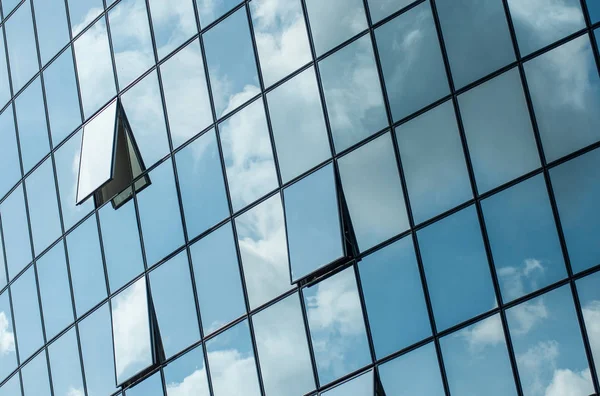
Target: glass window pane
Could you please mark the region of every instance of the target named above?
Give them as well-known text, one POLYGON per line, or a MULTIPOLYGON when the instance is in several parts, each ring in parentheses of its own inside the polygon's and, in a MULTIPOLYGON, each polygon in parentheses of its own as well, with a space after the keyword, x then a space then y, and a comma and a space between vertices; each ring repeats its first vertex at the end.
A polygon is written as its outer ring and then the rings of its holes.
POLYGON ((538 175, 481 202, 501 292, 505 302, 518 298, 562 279, 567 275, 556 227, 543 175, 538 175))
POLYGON ((395 12, 407 6, 416 0, 368 0, 368 4, 371 17, 373 23, 376 23, 395 12))
POLYGON ((148 377, 125 392, 125 396, 163 396, 163 392, 162 383, 161 379, 160 372, 157 372, 149 377, 148 377))
POLYGON ((579 0, 542 0, 536 1, 508 0, 511 15, 516 34, 519 47, 522 56, 525 56, 562 38, 576 31, 585 27, 585 23, 579 0))
POLYGON ((191 246, 190 248, 204 334, 207 335, 242 315, 246 312, 238 261, 230 222, 205 237, 191 246))
POLYGON ((17 338, 17 345, 19 349, 19 357, 22 362, 31 356, 34 351, 41 347, 44 343, 36 282, 36 277, 33 266, 26 271, 11 285, 12 300, 17 338))
POLYGON ((381 358, 411 345, 431 335, 431 330, 427 308, 418 267, 416 259, 412 237, 408 236, 364 258, 359 264, 360 276, 371 333, 377 357, 381 358))
POLYGON ((166 2, 162 0, 149 0, 150 11, 152 19, 153 31, 159 59, 163 58, 196 33, 197 33, 197 28, 194 10, 192 0, 173 0, 166 2))
POLYGON ((34 7, 36 28, 42 65, 44 65, 68 43, 70 39, 67 22, 66 8, 64 0, 34 0, 34 7))
POLYGON ((257 396, 261 394, 259 387, 254 354, 247 321, 245 320, 217 336, 206 343, 208 361, 214 396, 225 396, 241 394, 251 396, 257 396))
POLYGON ((589 395, 594 393, 590 372, 584 350, 569 284, 507 310, 507 317, 521 382, 525 396, 538 395, 545 389, 545 394, 550 395, 568 394, 589 395))
POLYGON ((11 194, 7 196, 0 206, 0 212, 2 224, 7 265, 9 279, 15 277, 32 259, 32 255, 24 197, 23 188, 20 184, 11 194))
POLYGON ((143 277, 112 298, 112 327, 114 343, 114 353, 116 369, 117 384, 120 384, 151 365, 154 359, 151 347, 150 321, 146 283, 146 279, 143 277))
POLYGON ((229 216, 229 209, 225 186, 223 171, 215 133, 213 128, 178 152, 175 157, 178 173, 179 183, 188 236, 190 239, 195 237, 229 216))
POLYGON ((128 85, 147 70, 154 64, 154 57, 145 0, 123 0, 110 10, 108 16, 111 32, 112 48, 114 52, 117 75, 119 82, 119 87, 122 89, 128 85))
POLYGON ((598 203, 600 196, 600 179, 598 169, 600 162, 600 150, 594 150, 551 170, 551 177, 558 209, 573 272, 578 272, 598 264, 600 257, 600 246, 597 241, 600 234, 600 223, 596 220, 600 214, 598 203))
POLYGON ((53 391, 55 396, 77 396, 84 395, 84 391, 81 366, 75 328, 72 328, 49 346, 48 350, 53 391))
POLYGON ((424 2, 392 20, 379 28, 375 32, 388 97, 394 121, 399 120, 439 99, 449 93, 449 88, 438 39, 429 2, 424 2))
POLYGON ((103 265, 100 248, 97 224, 95 216, 91 216, 66 237, 66 242, 68 250, 68 257, 70 266, 77 317, 81 316, 97 304, 103 299, 107 297, 107 292, 103 265))
POLYGON ((23 385, 23 392, 24 396, 50 396, 51 394, 49 378, 49 374, 45 349, 23 367, 21 370, 23 385))
POLYGON ((184 243, 184 238, 174 177, 172 161, 169 159, 149 173, 151 185, 138 194, 138 206, 147 264, 151 266, 159 261, 184 243))
POLYGON ((459 395, 480 394, 494 396, 517 395, 505 340, 502 323, 499 315, 494 315, 450 335, 443 337, 440 342, 444 358, 444 363, 451 393, 459 395))
POLYGON ((101 18, 89 29, 75 41, 74 47, 81 97, 85 118, 89 117, 107 102, 110 98, 116 94, 112 63, 105 19, 101 18))
POLYGON ((382 387, 386 395, 422 395, 441 396, 445 394, 441 378, 438 361, 434 344, 430 343, 426 345, 379 366, 379 373, 382 387))
POLYGON ((336 386, 330 390, 320 393, 320 395, 327 396, 335 396, 358 395, 368 395, 373 394, 374 388, 373 375, 373 371, 371 370, 369 371, 341 384, 336 386))
POLYGON ((590 17, 591 23, 595 23, 599 21, 600 21, 600 4, 598 1, 594 0, 588 0, 586 1, 587 5, 587 9, 590 17))
POLYGON ((474 206, 470 206, 421 230, 417 233, 430 296, 438 330, 443 330, 491 309, 497 305, 479 223, 474 206))
POLYGON ((282 181, 284 184, 304 172, 331 157, 331 152, 316 78, 314 68, 311 67, 267 94, 269 113, 282 181))
POLYGON ((539 130, 547 160, 551 161, 600 140, 600 114, 597 110, 600 105, 600 78, 588 36, 586 35, 575 39, 528 62, 524 65, 539 130))
MULTIPOLYGON (((200 335, 189 266, 187 252, 183 251, 173 258, 158 267, 149 274, 149 278, 153 302, 165 355, 167 359, 200 339, 200 335)), ((221 263, 211 263, 216 266, 221 263)))
POLYGON ((400 157, 402 162, 415 223, 420 223, 452 208, 472 198, 472 192, 463 150, 453 106, 450 100, 443 104, 423 114, 396 128, 396 135, 398 142, 400 157))
POLYGON ((586 329, 594 360, 596 372, 600 372, 600 286, 600 273, 596 273, 577 281, 577 288, 578 292, 586 329))
MULTIPOLYGON (((312 60, 305 22, 300 0, 278 1, 274 2, 267 0, 254 0, 249 3, 252 17, 253 28, 264 84, 268 87, 312 60)), ((211 1, 198 1, 207 3, 211 1)))
POLYGON ((200 50, 199 41, 195 40, 160 66, 164 92, 165 103, 167 110, 173 147, 175 149, 205 128, 213 121, 209 100, 207 84, 203 64, 203 58, 200 50))
POLYGON ((202 346, 199 346, 170 363, 163 369, 167 396, 183 396, 187 395, 202 396, 210 396, 202 346))
POLYGON ((2 2, 3 14, 5 18, 15 7, 19 5, 20 1, 21 0, 2 0, 2 2))
POLYGON ((53 339, 56 335, 73 322, 74 317, 68 271, 65 255, 65 248, 64 243, 60 242, 36 261, 41 302, 44 319, 44 323, 47 340, 53 339))
POLYGON ((31 5, 29 0, 26 0, 5 23, 6 36, 13 88, 14 93, 19 91, 39 69, 34 31, 33 26, 31 5))
POLYGON ((17 361, 13 325, 8 288, 0 296, 0 381, 4 380, 8 374, 17 368, 17 361))
POLYGON ((250 308, 253 309, 284 293, 291 288, 286 233, 281 195, 277 194, 245 212, 235 220, 238 243, 250 308))
POLYGON ((345 252, 342 240, 341 224, 333 165, 329 164, 290 186, 284 190, 285 216, 288 234, 288 243, 292 277, 292 281, 294 282, 304 277, 344 256, 345 252))
MULTIPOLYGON (((4 245, 1 232, 0 233, 0 285, 0 289, 4 288, 7 282, 6 273, 6 264, 4 256, 4 245)), ((1 221, 0 224, 1 226, 1 221)))
POLYGON ((221 0, 217 1, 209 0, 196 0, 198 15, 200 20, 201 28, 206 28, 210 24, 233 8, 240 3, 240 0, 221 0))
POLYGON ((3 385, 0 388, 0 396, 9 396, 20 395, 21 393, 21 384, 19 381, 19 375, 17 372, 12 378, 3 385))
POLYGON ((234 212, 240 209, 278 187, 277 177, 273 157, 273 153, 262 99, 258 99, 219 125, 220 136, 222 147, 230 196, 234 212))
MULTIPOLYGON (((4 104, 10 100, 11 96, 9 81, 8 70, 8 63, 5 50, 4 40, 0 40, 0 105, 4 106, 4 104)), ((0 34, 3 34, 3 26, 0 30, 0 34)))
POLYGON ((294 294, 254 315, 252 319, 265 392, 267 396, 275 395, 292 394, 296 395, 305 394, 315 389, 315 384, 301 308, 298 294, 294 294))
POLYGON ((100 15, 103 10, 102 0, 68 0, 69 13, 71 24, 72 35, 75 36, 80 32, 98 16, 100 15))
POLYGON ((26 173, 46 155, 50 150, 45 113, 41 82, 40 78, 36 78, 15 100, 16 118, 24 172, 26 173))
POLYGON ((3 169, 0 173, 0 197, 3 197, 19 180, 21 176, 19 155, 14 120, 14 116, 11 104, 0 115, 0 129, 3 133, 0 133, 0 169, 3 169))
POLYGON ((374 133, 388 126, 388 123, 381 86, 373 52, 373 46, 369 36, 364 36, 348 45, 319 62, 319 67, 329 120, 336 151, 340 152, 374 133))
POLYGON ((348 154, 338 160, 341 181, 355 236, 360 250, 364 251, 376 245, 409 228, 409 224, 395 155, 390 134, 385 134, 348 154))
POLYGON ((515 68, 463 94, 458 97, 462 120, 467 140, 477 186, 481 194, 539 167, 540 163, 535 139, 518 69, 515 68))
POLYGON ((248 20, 245 7, 243 7, 212 28, 203 35, 204 45, 216 113, 218 118, 233 110, 260 92, 256 63, 248 25, 248 20))

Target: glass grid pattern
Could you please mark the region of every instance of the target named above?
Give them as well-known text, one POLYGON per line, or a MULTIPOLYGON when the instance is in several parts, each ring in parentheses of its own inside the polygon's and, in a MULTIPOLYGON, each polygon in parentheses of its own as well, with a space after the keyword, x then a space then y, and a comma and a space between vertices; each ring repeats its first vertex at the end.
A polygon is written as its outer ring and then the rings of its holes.
MULTIPOLYGON (((74 396, 181 395, 188 388, 201 395, 256 394, 366 394, 458 394, 496 389, 503 395, 559 395, 563 385, 583 395, 599 393, 600 241, 600 154, 598 17, 594 0, 563 0, 551 3, 568 11, 574 20, 537 40, 526 19, 535 17, 520 0, 496 0, 489 16, 507 54, 468 69, 484 46, 460 47, 478 23, 459 25, 447 15, 479 15, 475 1, 462 0, 447 14, 451 0, 385 1, 375 0, 330 1, 298 0, 275 16, 261 15, 261 0, 228 0, 209 10, 203 0, 176 0, 166 7, 157 0, 77 1, 77 21, 68 8, 76 2, 55 0, 67 17, 37 12, 37 0, 1 1, 3 51, 0 70, 3 129, 0 133, 0 164, 18 172, 0 183, 0 395, 37 395, 74 396), (117 96, 122 99, 145 161, 152 184, 110 217, 110 205, 94 209, 89 201, 76 208, 71 159, 77 159, 83 125, 117 96), (340 223, 343 249, 321 263, 315 246, 316 265, 310 276, 292 284, 288 265, 287 238, 285 191, 290 186, 301 188, 317 171, 333 168, 340 223), (167 357, 121 388, 115 387, 111 310, 117 297, 139 298, 139 284, 147 284, 153 299, 167 357), (507 115, 492 114, 492 128, 513 128, 506 140, 484 148, 486 141, 469 138, 478 125, 467 105, 491 84, 509 74, 524 107, 507 115), (441 63, 421 70, 435 81, 443 80, 449 87, 429 87, 423 79, 416 110, 397 107, 401 88, 412 86, 389 66, 414 41, 441 63), (45 115, 34 115, 46 127, 47 143, 26 137, 17 112, 28 88, 40 85, 45 115), (270 32, 282 27, 298 34, 295 64, 281 63, 293 57, 284 51, 268 56, 270 32), (11 19, 28 20, 30 12, 35 42, 35 60, 14 47, 30 50, 33 43, 16 43, 11 19), (75 83, 65 82, 64 93, 50 80, 53 64, 73 56, 75 83), (277 155, 286 133, 304 133, 308 142, 298 142, 299 165, 277 155), (562 70, 574 56, 581 61, 574 77, 561 81, 544 80, 544 72, 562 70), (270 239, 271 258, 252 256, 252 234, 270 239), (271 115, 270 93, 304 114, 271 115), (582 88, 584 95, 570 91, 561 108, 555 109, 543 100, 568 87, 582 88), (431 139, 410 132, 424 125, 428 132, 440 130, 446 150, 440 150, 431 139), (39 38, 52 23, 68 25, 68 36, 39 38), (531 368, 531 359, 549 361, 561 369, 551 374, 531 368), (517 145, 527 160, 500 174, 517 145), (269 337, 293 343, 297 351, 274 351, 269 337), (329 16, 348 22, 328 34, 324 24, 329 16), (554 117, 567 118, 569 135, 559 135, 554 117), (335 61, 339 62, 339 76, 320 72, 335 61), (469 353, 484 363, 475 369, 464 362, 469 353), (34 164, 24 163, 23 152, 39 152, 34 164), (534 234, 542 238, 531 246, 517 240, 534 234), (118 23, 142 24, 137 36, 118 23), (236 366, 239 389, 225 377, 236 366), (285 372, 276 359, 298 362, 285 372), (206 214, 194 199, 209 203, 214 211, 206 214), (475 377, 496 378, 482 389, 475 377), (433 179, 433 184, 415 187, 412 180, 433 179), (466 186, 460 191, 442 186, 444 181, 466 186), (404 152, 419 152, 426 167, 404 152), (127 59, 127 51, 138 50, 141 59, 127 59), (95 64, 94 39, 103 58, 95 64), (505 265, 518 257, 524 268, 505 265), (412 214, 416 204, 430 214, 412 214), (281 163, 295 171, 282 176, 281 163), (487 154, 496 167, 480 163, 487 154), (15 84, 15 65, 24 65, 15 84), (51 284, 62 285, 61 292, 52 292, 51 284), (170 277, 183 287, 174 291, 170 277), (327 356, 329 347, 342 357, 327 356), (134 92, 147 96, 136 102, 134 92), (20 75, 33 67, 35 75, 20 75)), ((507 98, 500 93, 474 105, 476 111, 491 115, 507 98)), ((424 58, 405 65, 409 76, 424 58)))

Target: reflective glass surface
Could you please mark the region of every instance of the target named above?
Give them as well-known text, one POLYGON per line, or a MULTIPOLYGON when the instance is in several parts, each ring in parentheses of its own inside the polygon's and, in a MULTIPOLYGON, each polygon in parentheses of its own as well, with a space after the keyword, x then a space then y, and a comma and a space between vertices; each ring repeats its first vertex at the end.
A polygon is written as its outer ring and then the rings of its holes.
POLYGON ((14 332, 11 309, 8 290, 5 290, 0 296, 0 333, 1 337, 0 350, 0 381, 4 380, 17 366, 17 360, 16 353, 14 332))
POLYGON ((55 396, 79 396, 84 394, 84 388, 78 348, 78 343, 75 328, 72 328, 51 344, 48 348, 51 376, 53 392, 55 396))
POLYGON ((20 275, 18 279, 12 284, 11 290, 16 332, 17 334, 17 346, 19 350, 19 356, 20 360, 26 360, 35 351, 44 344, 44 340, 41 321, 41 315, 39 307, 38 294, 36 288, 36 275, 34 271, 34 267, 30 267, 27 271, 20 275))
POLYGON ((194 15, 193 0, 173 0, 166 2, 162 0, 148 0, 149 4, 154 36, 155 41, 159 58, 164 57, 196 33, 197 29, 196 21, 194 15))
POLYGON ((21 393, 21 384, 19 381, 19 377, 18 373, 15 375, 3 385, 0 388, 0 396, 7 396, 20 395, 21 393))
POLYGON ((103 10, 103 5, 101 0, 67 0, 71 25, 72 35, 75 36, 79 33, 97 17, 98 17, 103 10))
POLYGON ((67 22, 66 3, 64 0, 34 0, 35 21, 41 60, 43 66, 58 53, 70 40, 67 22))
POLYGON ((8 106, 0 115, 0 129, 3 133, 0 133, 0 168, 3 170, 0 174, 0 196, 3 197, 19 180, 21 175, 18 149, 16 133, 14 125, 14 115, 12 110, 12 106, 8 106))
POLYGON ((125 392, 125 396, 163 396, 162 383, 160 373, 155 373, 147 378, 141 382, 135 385, 129 389, 125 392))
POLYGON ((188 394, 200 396, 210 396, 202 346, 199 346, 170 363, 163 369, 166 388, 166 396, 184 396, 188 394))
POLYGON ((35 357, 21 370, 21 374, 23 383, 23 396, 50 396, 51 392, 49 380, 49 374, 46 356, 46 352, 44 350, 35 357))
MULTIPOLYGON (((4 41, 0 39, 0 102, 3 106, 9 100, 11 95, 9 82, 8 69, 8 61, 6 55, 4 41)), ((0 27, 0 34, 5 30, 0 27)))
POLYGON ((2 224, 7 267, 9 280, 14 277, 32 260, 32 253, 31 249, 26 210, 24 199, 24 191, 21 184, 16 189, 12 191, 0 205, 0 215, 2 220, 2 224))
POLYGON ((600 5, 597 1, 593 0, 586 0, 587 8, 590 18, 591 22, 594 23, 600 21, 600 5))
POLYGON ((13 92, 18 92, 30 79, 39 69, 32 16, 32 12, 30 0, 26 0, 5 23, 6 40, 8 48, 8 54, 11 72, 13 92))
POLYGON ((210 0, 196 0, 198 15, 200 22, 202 28, 206 28, 210 24, 236 6, 241 0, 220 0, 216 1, 210 0))
POLYGON ((368 372, 363 374, 339 385, 325 392, 323 392, 319 395, 328 396, 360 395, 368 395, 372 393, 374 389, 373 376, 373 371, 368 372))
POLYGON ((367 2, 373 24, 379 21, 393 13, 409 5, 415 0, 368 0, 367 2))
POLYGON ((19 4, 21 0, 2 0, 3 14, 5 18, 9 13, 13 11, 15 7, 19 4))
MULTIPOLYGON (((7 280, 6 275, 6 264, 4 256, 4 254, 0 254, 0 288, 3 288, 6 284, 7 280)), ((1 232, 0 234, 0 252, 4 252, 4 247, 1 235, 1 232)))
POLYGON ((600 372, 600 289, 598 286, 600 283, 600 273, 596 273, 577 281, 577 288, 586 330, 589 340, 595 365, 596 372, 600 372))

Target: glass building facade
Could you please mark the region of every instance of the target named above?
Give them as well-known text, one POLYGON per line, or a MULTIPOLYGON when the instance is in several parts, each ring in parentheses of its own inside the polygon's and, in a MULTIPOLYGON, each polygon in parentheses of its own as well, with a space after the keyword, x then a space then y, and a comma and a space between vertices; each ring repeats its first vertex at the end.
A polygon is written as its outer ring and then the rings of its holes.
POLYGON ((322 395, 329 396, 460 395, 585 396, 600 392, 600 8, 600 0, 74 0, 1 0, 0 49, 0 396, 139 396, 322 395))

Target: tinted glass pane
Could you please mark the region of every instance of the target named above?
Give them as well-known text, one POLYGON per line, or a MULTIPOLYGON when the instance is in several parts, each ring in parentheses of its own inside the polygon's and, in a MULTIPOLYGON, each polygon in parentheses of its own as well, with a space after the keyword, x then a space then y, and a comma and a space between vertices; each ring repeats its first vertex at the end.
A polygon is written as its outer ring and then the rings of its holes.
POLYGON ((319 62, 319 66, 331 129, 336 151, 339 152, 362 140, 375 132, 387 127, 388 123, 381 87, 374 56, 372 42, 368 36, 364 36, 319 62))
POLYGON ((95 216, 91 216, 76 229, 66 237, 73 290, 77 316, 81 316, 107 296, 107 292, 99 241, 97 224, 95 216))
MULTIPOLYGON (((52 141, 54 146, 58 145, 61 141, 81 123, 81 116, 71 47, 69 47, 43 71, 46 98, 52 141)), ((60 0, 54 0, 60 2, 60 0)))
POLYGON ((591 346, 596 372, 600 372, 600 286, 600 273, 596 273, 582 279, 577 282, 577 287, 586 329, 589 341, 591 346))
POLYGON ((210 396, 208 385, 206 369, 204 363, 204 358, 202 346, 199 346, 167 365, 164 369, 164 374, 167 396, 184 396, 188 394, 199 396, 210 396))
POLYGON ((143 380, 143 381, 129 389, 125 393, 126 396, 163 396, 162 382, 161 380, 160 371, 151 376, 143 380))
POLYGON ((216 113, 219 117, 233 110, 256 94, 260 92, 255 58, 249 30, 246 9, 242 8, 204 34, 204 44, 216 113))
POLYGON ((61 241, 36 262, 39 286, 46 335, 47 341, 53 338, 68 325, 73 322, 74 318, 68 274, 64 245, 61 241))
POLYGON ((314 379, 300 303, 298 295, 294 294, 253 316, 254 331, 266 395, 299 394, 306 394, 315 388, 314 379), (281 362, 288 362, 288 364, 281 364, 281 362))
POLYGON ((324 2, 319 0, 306 0, 306 6, 307 10, 316 53, 319 56, 350 38, 368 27, 363 2, 359 0, 333 0, 324 2))
POLYGON ((587 0, 586 3, 587 3, 587 7, 591 22, 594 23, 600 21, 600 5, 597 1, 593 0, 587 0))
POLYGON ((5 18, 20 2, 20 0, 2 0, 3 14, 5 18))
POLYGON ((600 178, 598 172, 598 164, 600 164, 600 150, 595 150, 551 170, 551 176, 560 217, 571 263, 574 273, 598 264, 600 257, 600 247, 598 243, 598 237, 600 233, 600 225, 597 220, 600 210, 598 203, 600 196, 600 178))
POLYGON ((459 96, 461 115, 476 180, 479 192, 485 192, 539 167, 540 163, 536 144, 518 69, 515 68, 459 96))
POLYGON ((30 267, 27 271, 20 276, 11 286, 12 299, 15 322, 15 326, 17 334, 17 345, 19 349, 19 356, 21 360, 26 360, 35 351, 44 344, 39 305, 34 268, 30 267))
POLYGON ((153 31, 159 58, 162 58, 173 50, 197 32, 197 27, 194 12, 192 0, 174 0, 167 2, 160 0, 149 0, 149 4, 152 18, 153 31))
POLYGON ((214 396, 224 396, 240 394, 251 396, 260 395, 254 355, 247 320, 238 324, 230 329, 207 342, 206 346, 208 354, 208 361, 214 396))
POLYGON ((443 354, 445 367, 451 392, 458 395, 477 394, 484 394, 492 396, 517 395, 507 349, 501 320, 499 315, 495 315, 441 339, 441 347, 443 354))
POLYGON ((273 158, 273 154, 263 103, 260 98, 219 125, 220 136, 222 145, 230 196, 234 212, 240 209, 278 187, 277 177, 273 158))
POLYGON ((288 242, 292 276, 293 282, 336 260, 344 255, 344 249, 342 243, 340 218, 333 166, 329 164, 294 184, 284 190, 285 215, 288 234, 288 242))
POLYGON ((75 329, 73 328, 49 346, 48 350, 52 380, 52 385, 55 396, 77 396, 84 395, 84 391, 78 346, 75 329))
POLYGON ((442 330, 496 307, 496 302, 480 227, 475 208, 472 206, 443 219, 423 229, 418 232, 419 243, 430 296, 438 330, 442 330))
POLYGON ((507 311, 507 317, 519 372, 525 396, 537 395, 545 388, 547 395, 574 394, 588 395, 594 393, 574 306, 570 289, 568 285, 536 298, 525 302, 507 311))
POLYGON ((402 162, 415 223, 419 223, 448 210, 472 198, 472 192, 464 155, 452 102, 448 101, 441 105, 396 128, 400 157, 402 162))
POLYGON ((269 111, 282 182, 285 183, 332 156, 331 152, 316 77, 312 67, 275 89, 267 95, 269 111))
POLYGON ((516 34, 521 55, 524 56, 585 27, 585 23, 579 0, 544 0, 534 1, 508 0, 508 3, 516 34))
POLYGON ((14 125, 14 115, 12 110, 12 106, 8 106, 0 116, 0 130, 3 130, 0 134, 0 167, 3 171, 0 174, 0 197, 2 197, 17 183, 20 178, 20 164, 17 144, 16 133, 14 125))
POLYGON ((13 86, 13 92, 18 92, 25 84, 39 69, 32 19, 32 13, 30 1, 26 0, 6 22, 5 26, 6 32, 6 38, 8 45, 8 54, 10 62, 11 74, 13 86))
MULTIPOLYGON (((0 102, 2 106, 9 100, 11 96, 8 73, 7 61, 4 42, 3 40, 0 40, 0 102)), ((4 29, 0 29, 0 33, 2 33, 4 29)))
POLYGON ((238 262, 233 238, 231 224, 226 224, 194 244, 190 248, 204 334, 208 334, 214 331, 245 313, 245 308, 238 262))
POLYGON ((236 6, 241 0, 221 0, 217 1, 209 0, 196 0, 198 15, 202 28, 206 28, 210 24, 236 6))
MULTIPOLYGON (((253 0, 250 4, 254 34, 264 83, 267 87, 289 74, 301 66, 312 60, 301 3, 297 0, 277 1, 273 2, 268 0, 253 0)), ((202 1, 207 4, 211 1, 202 1)))
POLYGON ((0 353, 0 377, 2 380, 17 367, 17 363, 14 334, 8 289, 0 295, 0 353))
POLYGON ((384 364, 379 367, 379 373, 382 387, 387 395, 400 395, 404 394, 411 395, 423 395, 440 396, 445 394, 443 387, 435 348, 433 343, 430 343, 384 364))
POLYGON ((64 0, 34 0, 35 20, 42 65, 46 64, 53 56, 69 42, 69 33, 68 29, 65 2, 64 0))
POLYGON ((103 5, 101 0, 68 0, 69 14, 71 22, 71 29, 74 37, 75 36, 94 20, 103 10, 103 5))
POLYGON ((401 119, 413 112, 435 101, 449 93, 448 83, 430 6, 428 2, 424 2, 382 26, 375 31, 384 78, 394 121, 401 119))
POLYGON ((148 174, 152 184, 138 195, 139 212, 147 262, 149 266, 154 264, 183 244, 184 238, 178 202, 176 187, 174 181, 172 160, 168 160, 148 174))
POLYGON ((588 36, 581 36, 528 62, 524 65, 538 126, 547 160, 551 161, 600 140, 600 113, 596 110, 600 105, 600 79, 588 36))
POLYGON ((42 351, 21 370, 23 385, 23 392, 24 396, 50 396, 51 394, 48 368, 45 351, 42 351))
POLYGON ((415 0, 367 0, 371 17, 373 23, 375 23, 395 12, 408 5, 415 0))
POLYGON ((19 375, 18 373, 15 375, 1 387, 0 388, 0 396, 8 396, 21 395, 21 384, 19 381, 19 375))
POLYGON ((563 278, 567 275, 559 240, 543 176, 539 175, 483 201, 482 205, 500 287, 504 301, 509 301, 539 289, 563 278))
POLYGON ((212 122, 212 115, 209 101, 207 84, 203 64, 203 59, 198 41, 194 41, 160 66, 166 105, 170 127, 171 137, 173 141, 173 147, 176 148, 206 127, 212 122))
POLYGON ((304 290, 304 295, 312 344, 314 350, 318 374, 321 386, 326 384, 367 364, 371 361, 360 300, 353 268, 348 268, 304 290))
POLYGON ((355 236, 360 250, 364 251, 389 238, 409 228, 408 219, 395 155, 392 144, 391 136, 387 134, 374 140, 343 157, 338 161, 341 181, 355 236))
POLYGON ((30 240, 26 211, 24 200, 23 188, 20 184, 4 201, 0 206, 0 214, 2 218, 2 224, 6 257, 9 279, 17 275, 32 259, 30 240))
POLYGON ((213 128, 176 154, 176 163, 188 237, 192 239, 224 219, 229 215, 229 209, 225 187, 223 171, 215 133, 213 128))
POLYGON ((290 289, 291 288, 285 226, 283 209, 280 195, 277 194, 249 210, 235 219, 238 242, 250 308, 254 309, 290 289))
POLYGON ((331 389, 325 392, 320 393, 320 395, 327 396, 334 396, 357 395, 368 395, 373 394, 374 387, 373 378, 373 373, 374 372, 370 371, 365 373, 331 389))
POLYGON ((5 261, 3 251, 4 253, 4 246, 1 234, 0 232, 0 252, 2 252, 2 254, 0 254, 0 288, 2 288, 6 285, 7 281, 6 274, 6 263, 5 261))

